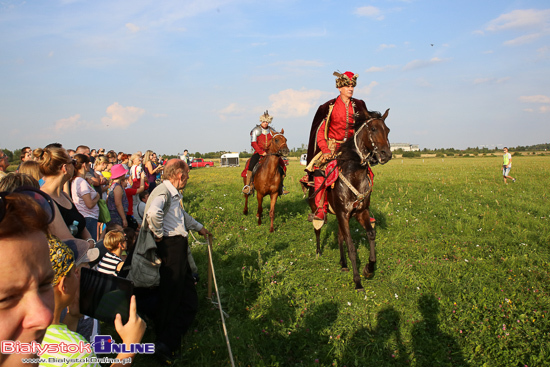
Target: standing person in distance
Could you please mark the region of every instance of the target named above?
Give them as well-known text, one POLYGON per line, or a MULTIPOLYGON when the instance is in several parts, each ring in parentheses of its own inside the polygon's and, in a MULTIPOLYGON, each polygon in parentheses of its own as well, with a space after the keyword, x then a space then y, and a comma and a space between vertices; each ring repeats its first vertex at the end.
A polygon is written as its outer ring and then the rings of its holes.
POLYGON ((507 179, 511 179, 514 183, 517 180, 509 175, 512 165, 512 155, 508 152, 508 148, 504 146, 503 150, 504 154, 503 155, 503 164, 502 168, 503 174, 504 183, 506 184, 507 183, 507 179))

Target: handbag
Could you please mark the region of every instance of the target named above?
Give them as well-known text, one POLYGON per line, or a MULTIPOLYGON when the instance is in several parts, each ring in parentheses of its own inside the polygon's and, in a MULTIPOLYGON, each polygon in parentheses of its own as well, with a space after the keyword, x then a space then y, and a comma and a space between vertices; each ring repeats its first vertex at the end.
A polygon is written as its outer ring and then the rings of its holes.
POLYGON ((127 278, 133 282, 135 287, 142 288, 151 288, 159 285, 160 281, 160 274, 159 272, 162 261, 156 254, 156 245, 151 232, 142 227, 135 250, 132 256, 131 267, 127 278))
POLYGON ((105 223, 107 223, 111 221, 111 217, 108 209, 106 201, 103 199, 99 199, 98 203, 97 204, 99 208, 99 213, 98 222, 105 223))

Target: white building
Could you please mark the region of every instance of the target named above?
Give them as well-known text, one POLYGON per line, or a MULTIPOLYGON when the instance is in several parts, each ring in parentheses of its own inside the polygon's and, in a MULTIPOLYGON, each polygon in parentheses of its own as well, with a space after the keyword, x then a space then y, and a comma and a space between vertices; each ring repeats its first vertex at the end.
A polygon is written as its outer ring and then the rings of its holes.
POLYGON ((220 166, 223 167, 240 166, 239 155, 239 153, 226 153, 221 156, 220 162, 220 166))
POLYGON ((400 143, 391 143, 391 151, 395 151, 396 150, 401 149, 404 151, 420 151, 419 146, 418 144, 400 143))

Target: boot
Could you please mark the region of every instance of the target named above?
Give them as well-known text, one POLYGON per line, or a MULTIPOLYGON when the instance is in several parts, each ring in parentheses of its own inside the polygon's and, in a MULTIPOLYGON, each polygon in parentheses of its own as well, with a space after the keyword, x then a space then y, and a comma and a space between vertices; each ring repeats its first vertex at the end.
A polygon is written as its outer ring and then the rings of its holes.
MULTIPOLYGON (((324 221, 325 220, 328 208, 328 203, 325 196, 326 188, 322 187, 318 192, 315 197, 315 202, 317 209, 315 215, 315 219, 324 221)), ((315 192, 324 184, 325 178, 321 176, 314 176, 315 192)))
POLYGON ((252 171, 247 171, 246 182, 245 186, 243 187, 242 192, 246 195, 250 195, 251 191, 250 183, 251 181, 252 175, 252 171))

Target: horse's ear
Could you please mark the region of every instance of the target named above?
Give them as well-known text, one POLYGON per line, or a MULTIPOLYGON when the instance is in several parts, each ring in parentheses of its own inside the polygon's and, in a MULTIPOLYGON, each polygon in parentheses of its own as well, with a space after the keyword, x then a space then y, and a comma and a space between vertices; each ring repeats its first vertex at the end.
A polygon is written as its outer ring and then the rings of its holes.
POLYGON ((284 129, 281 129, 280 133, 283 134, 284 134, 284 129))
POLYGON ((385 112, 382 118, 384 120, 386 119, 389 113, 389 109, 390 111, 389 107, 385 112))

